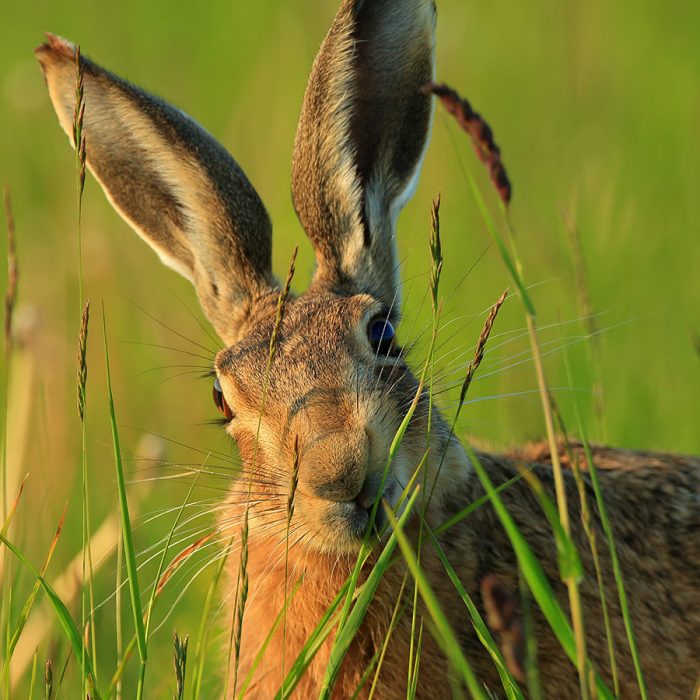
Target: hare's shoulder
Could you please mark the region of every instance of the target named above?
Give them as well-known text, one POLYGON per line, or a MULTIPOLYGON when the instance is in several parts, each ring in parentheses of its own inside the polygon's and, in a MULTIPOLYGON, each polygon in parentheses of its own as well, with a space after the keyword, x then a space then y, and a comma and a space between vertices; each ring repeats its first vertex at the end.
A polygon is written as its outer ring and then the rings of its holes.
MULTIPOLYGON (((661 478, 668 476, 670 472, 683 472, 688 474, 690 479, 693 475, 700 480, 700 457, 673 453, 637 450, 597 445, 590 445, 590 451, 595 467, 602 470, 635 471, 658 470, 661 478)), ((510 461, 531 464, 551 465, 551 453, 547 442, 534 442, 524 446, 505 451, 504 456, 510 461)), ((588 470, 588 458, 583 445, 577 441, 569 444, 559 443, 559 456, 562 466, 571 470, 574 461, 584 470, 588 470)))

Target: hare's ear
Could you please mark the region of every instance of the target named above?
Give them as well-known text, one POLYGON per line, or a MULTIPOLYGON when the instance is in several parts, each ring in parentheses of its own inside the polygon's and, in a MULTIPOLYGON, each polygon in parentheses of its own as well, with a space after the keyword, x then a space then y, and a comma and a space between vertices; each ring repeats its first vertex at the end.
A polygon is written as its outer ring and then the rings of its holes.
POLYGON ((433 0, 345 0, 316 58, 304 101, 296 139, 293 167, 293 198, 297 213, 316 250, 318 265, 315 282, 342 292, 368 291, 393 308, 398 307, 398 265, 394 242, 396 218, 414 190, 429 136, 433 105, 423 89, 433 78, 436 10, 433 0))
MULTIPOLYGON (((193 282, 205 312, 221 338, 230 344, 236 340, 257 299, 269 292, 274 284, 271 272, 271 223, 263 204, 237 163, 208 133, 182 112, 81 57, 85 106, 83 132, 85 136, 88 167, 100 183, 113 207, 157 252, 163 261, 193 282)), ((76 47, 64 40, 48 34, 48 41, 36 50, 59 121, 73 143, 73 126, 76 97, 76 47)))

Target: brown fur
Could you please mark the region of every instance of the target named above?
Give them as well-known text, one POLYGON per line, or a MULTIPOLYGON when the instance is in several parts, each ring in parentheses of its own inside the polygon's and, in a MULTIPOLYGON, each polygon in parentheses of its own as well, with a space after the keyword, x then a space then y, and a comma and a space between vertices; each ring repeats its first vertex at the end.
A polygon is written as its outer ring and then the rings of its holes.
MULTIPOLYGON (((225 503, 220 523, 224 539, 239 535, 249 505, 249 594, 244 617, 239 679, 241 683, 284 602, 286 563, 289 589, 303 580, 287 614, 286 647, 279 629, 254 676, 249 696, 268 699, 283 683, 282 656, 288 669, 352 568, 368 518, 367 505, 381 495, 393 506, 426 452, 429 431, 429 455, 418 481, 436 485, 425 516, 434 528, 484 494, 465 453, 423 391, 406 434, 397 451, 382 495, 378 493, 392 441, 419 387, 400 353, 380 354, 367 337, 373 319, 394 319, 399 315, 395 221, 413 186, 428 138, 433 105, 421 89, 432 78, 435 14, 433 0, 345 0, 316 60, 302 110, 294 157, 293 192, 297 212, 317 252, 318 270, 307 294, 287 301, 270 365, 270 342, 276 323, 278 290, 270 270, 270 224, 264 207, 235 161, 202 128, 175 109, 84 59, 88 164, 118 211, 169 264, 193 281, 206 314, 229 347, 218 354, 214 368, 232 418, 227 429, 240 448, 243 468, 225 503), (298 480, 287 541, 287 509, 297 448, 298 480)), ((700 464, 696 458, 597 448, 594 455, 615 536, 651 698, 689 697, 700 662, 700 464)), ((382 647, 404 580, 409 612, 399 616, 381 672, 377 698, 405 698, 411 630, 412 583, 399 556, 383 580, 345 660, 333 693, 338 698, 352 697, 369 662, 382 647)), ((490 504, 482 506, 441 535, 442 545, 471 597, 480 605, 480 584, 487 577, 517 599, 517 568, 511 545, 490 504)), ((421 565, 481 682, 498 689, 498 677, 431 545, 423 547, 421 565)), ((539 559, 564 609, 569 605, 559 574, 552 530, 530 488, 521 480, 500 495, 539 559)), ((581 588, 589 654, 609 683, 606 640, 589 546, 583 534, 573 474, 565 473, 574 538, 586 568, 581 588)), ((37 52, 60 122, 69 135, 74 104, 74 48, 52 36, 37 52)), ((539 614, 534 617, 541 680, 549 698, 577 697, 578 676, 539 614)), ((600 553, 624 699, 638 696, 609 556, 597 514, 593 524, 600 553)), ((449 697, 458 684, 430 631, 429 617, 421 606, 418 618, 425 621, 418 690, 420 698, 449 697)), ((546 446, 532 445, 502 457, 482 452, 479 459, 496 485, 508 481, 522 464, 530 465, 551 495, 553 477, 546 446)), ((330 653, 331 638, 316 656, 295 695, 304 698, 318 694, 330 653)), ((240 555, 236 549, 229 558, 227 597, 233 613, 240 555)), ((587 471, 583 472, 589 503, 594 503, 587 471)), ((416 518, 407 527, 415 542, 416 518)))

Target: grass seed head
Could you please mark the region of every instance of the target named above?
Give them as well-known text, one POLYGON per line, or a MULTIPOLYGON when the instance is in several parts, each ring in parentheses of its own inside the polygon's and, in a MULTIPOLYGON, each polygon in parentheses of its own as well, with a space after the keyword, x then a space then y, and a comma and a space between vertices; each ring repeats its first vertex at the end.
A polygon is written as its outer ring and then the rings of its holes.
POLYGON ((183 700, 184 696, 188 645, 189 637, 180 638, 176 631, 174 634, 174 662, 176 677, 176 691, 174 695, 174 700, 183 700))
POLYGON ((487 317, 481 332, 477 345, 474 358, 468 367, 466 376, 461 389, 460 398, 460 406, 464 401, 475 374, 479 367, 483 359, 487 342, 501 307, 505 301, 508 295, 508 290, 505 290, 497 302, 492 308, 487 317))
POLYGON ((431 270, 430 288, 433 308, 433 313, 437 314, 438 303, 439 284, 443 266, 443 257, 440 230, 440 212, 441 198, 438 193, 432 204, 431 217, 430 250, 432 263, 431 270))
POLYGON ((53 696, 53 667, 50 659, 46 661, 45 669, 45 673, 44 677, 45 683, 45 700, 51 700, 53 696))
POLYGON ((77 397, 78 411, 81 422, 84 422, 85 413, 87 378, 87 360, 86 360, 89 318, 90 303, 88 299, 82 312, 78 347, 77 374, 77 397))
POLYGON ((483 117, 471 107, 470 103, 449 86, 442 84, 438 85, 431 83, 424 88, 424 92, 437 96, 446 110, 455 117, 459 125, 471 138, 476 153, 480 160, 487 165, 491 179, 502 202, 507 206, 512 198, 512 186, 503 163, 500 150, 495 142, 492 129, 483 117))

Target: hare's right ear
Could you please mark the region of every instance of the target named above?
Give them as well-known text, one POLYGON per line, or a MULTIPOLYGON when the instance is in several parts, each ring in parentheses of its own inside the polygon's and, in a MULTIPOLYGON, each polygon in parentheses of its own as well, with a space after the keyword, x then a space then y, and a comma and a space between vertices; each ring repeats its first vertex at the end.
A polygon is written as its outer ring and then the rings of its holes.
MULTIPOLYGON (((83 131, 86 141, 87 164, 118 213, 154 248, 164 262, 193 282, 204 311, 222 340, 235 343, 257 299, 269 293, 275 285, 271 271, 271 223, 263 204, 239 166, 220 144, 185 114, 81 57, 85 107, 83 131)), ((60 124, 73 142, 73 125, 76 96, 76 49, 71 43, 49 34, 48 41, 36 50, 60 124)))
POLYGON ((314 64, 304 101, 296 139, 293 169, 293 199, 300 219, 316 250, 318 266, 314 284, 342 293, 366 292, 375 295, 393 310, 398 310, 398 263, 395 251, 395 224, 398 213, 412 195, 429 136, 433 105, 424 88, 434 77, 435 0, 344 0, 314 64))

